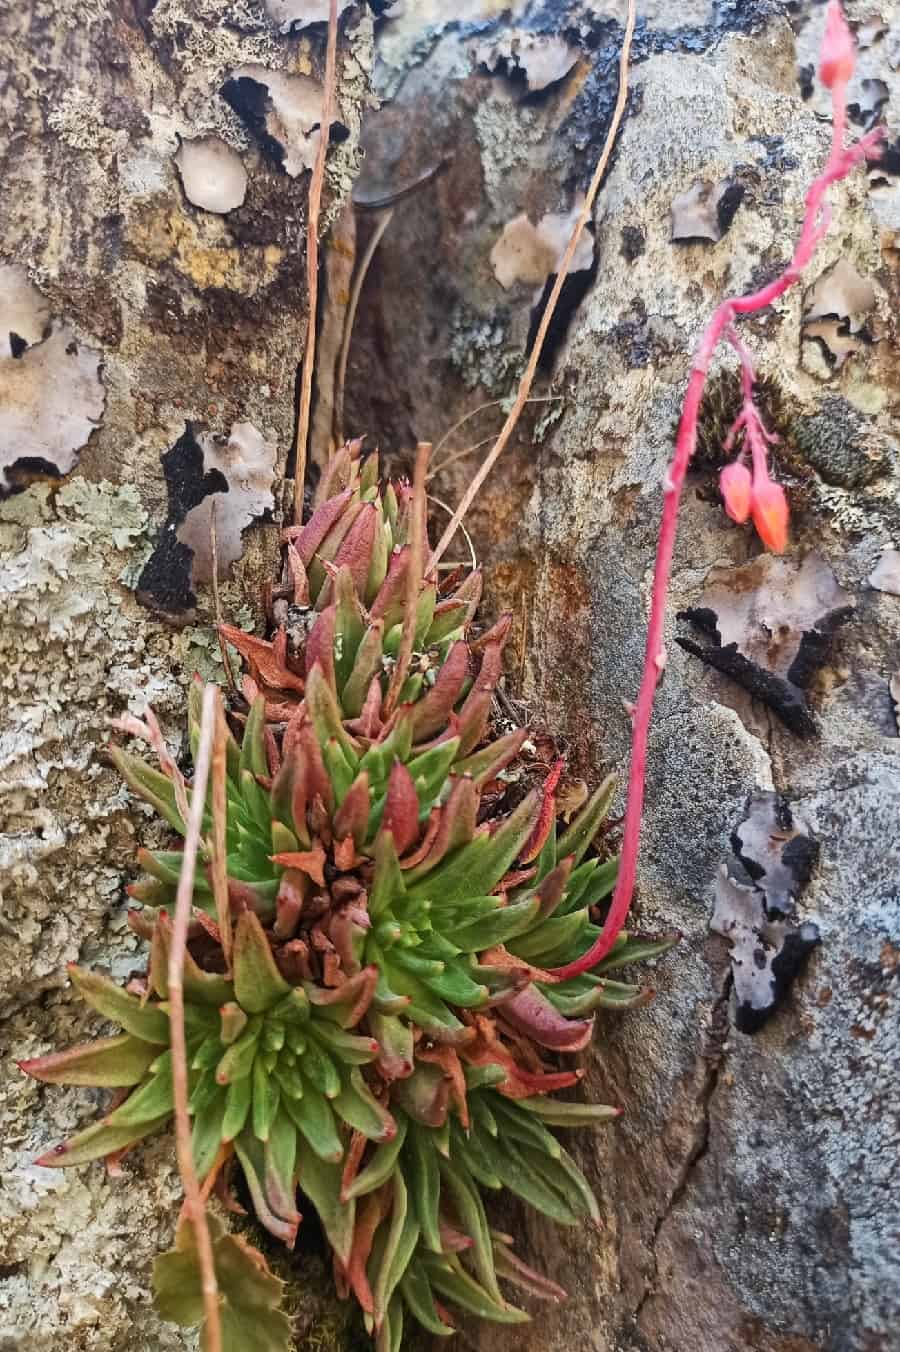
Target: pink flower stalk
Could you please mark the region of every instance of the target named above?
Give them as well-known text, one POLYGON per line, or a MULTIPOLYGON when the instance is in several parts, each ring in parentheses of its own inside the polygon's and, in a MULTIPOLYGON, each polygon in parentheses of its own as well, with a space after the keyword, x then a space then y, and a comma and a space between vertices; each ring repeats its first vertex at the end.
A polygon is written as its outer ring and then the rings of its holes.
POLYGON ((843 144, 846 122, 846 86, 853 70, 853 45, 837 0, 830 0, 822 52, 822 79, 832 91, 832 142, 825 168, 806 191, 804 220, 792 259, 781 275, 755 293, 723 301, 715 311, 700 342, 690 374, 673 459, 665 480, 663 510, 656 559, 644 667, 633 718, 632 750, 621 856, 616 887, 604 926, 596 941, 579 959, 553 971, 558 979, 568 979, 593 968, 609 954, 627 918, 635 883, 645 783, 648 735, 656 686, 664 666, 663 630, 681 490, 696 443, 698 415, 712 357, 723 337, 733 343, 741 360, 745 402, 729 440, 742 431, 753 455, 754 481, 751 511, 762 538, 783 549, 787 536, 787 505, 782 489, 768 478, 765 444, 770 438, 752 401, 754 374, 749 355, 732 328, 736 317, 766 309, 798 281, 830 224, 830 211, 824 197, 831 185, 847 176, 854 166, 873 153, 884 129, 876 128, 847 149, 843 144))

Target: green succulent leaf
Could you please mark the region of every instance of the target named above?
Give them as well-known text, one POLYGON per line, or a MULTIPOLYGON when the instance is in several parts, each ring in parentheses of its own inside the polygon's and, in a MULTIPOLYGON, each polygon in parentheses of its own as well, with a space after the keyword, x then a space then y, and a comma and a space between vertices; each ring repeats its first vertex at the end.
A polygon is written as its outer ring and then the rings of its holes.
POLYGON ((105 1017, 113 1021, 138 1038, 150 1043, 167 1045, 169 1041, 169 1021, 167 1016, 156 1004, 142 1002, 139 997, 129 994, 110 979, 70 964, 69 975, 84 1000, 105 1017))
POLYGON ((236 928, 234 946, 234 991, 241 1008, 251 1014, 264 1012, 290 993, 291 988, 279 973, 260 921, 254 913, 246 911, 241 915, 236 928))
POLYGON ((125 1087, 138 1084, 143 1079, 151 1064, 164 1048, 126 1033, 118 1036, 100 1039, 61 1052, 19 1063, 21 1068, 33 1077, 48 1083, 103 1087, 125 1087))

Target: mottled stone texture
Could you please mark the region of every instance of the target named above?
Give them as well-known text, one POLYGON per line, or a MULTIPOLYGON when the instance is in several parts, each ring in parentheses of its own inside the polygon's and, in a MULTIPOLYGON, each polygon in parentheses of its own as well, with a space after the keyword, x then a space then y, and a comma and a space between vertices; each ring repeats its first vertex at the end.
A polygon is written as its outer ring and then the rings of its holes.
MULTIPOLYGON (((896 178, 862 171, 834 194, 835 223, 808 281, 843 256, 875 289, 875 307, 841 366, 824 349, 800 366, 803 289, 747 325, 781 442, 775 457, 794 498, 793 560, 816 547, 854 603, 808 690, 819 734, 800 743, 773 713, 673 643, 654 721, 637 920, 645 929, 681 929, 685 942, 658 964, 654 1004, 604 1022, 587 1060, 591 1095, 628 1108, 618 1126, 573 1145, 604 1205, 602 1231, 559 1231, 508 1206, 497 1218, 572 1296, 522 1330, 469 1327, 466 1345, 490 1352, 891 1352, 899 1319, 896 1101, 900 748, 887 682, 900 665, 900 600, 866 585, 885 546, 899 547, 896 178), (821 840, 820 860, 798 907, 823 937, 783 1008, 753 1039, 734 1031, 726 941, 708 932, 715 876, 755 788, 783 792, 821 840)), ((276 440, 283 473, 292 429, 292 387, 305 319, 302 240, 308 177, 279 174, 217 91, 244 64, 316 74, 322 33, 282 36, 251 0, 33 0, 1 18, 0 261, 27 266, 55 316, 104 357, 105 415, 65 485, 41 483, 0 505, 3 694, 0 952, 0 1043, 25 1057, 97 1027, 69 997, 62 964, 77 957, 125 975, 140 957, 125 927, 122 885, 148 826, 102 758, 106 715, 152 700, 172 738, 190 671, 215 671, 206 595, 195 624, 176 632, 140 607, 132 594, 169 505, 161 459, 191 423, 218 434, 245 420, 276 440), (249 173, 245 204, 224 217, 188 204, 172 160, 179 139, 214 134, 235 148, 249 173)), ((819 93, 804 100, 823 10, 765 0, 646 0, 637 36, 628 117, 595 213, 595 266, 568 288, 542 395, 474 508, 470 523, 494 607, 516 615, 509 687, 567 739, 572 769, 592 781, 626 764, 629 725, 621 703, 637 691, 662 478, 693 345, 716 299, 768 277, 787 256, 806 184, 828 145, 819 93), (672 244, 670 206, 698 180, 744 187, 719 243, 672 244)), ((385 106, 369 114, 362 197, 400 188, 450 155, 444 174, 399 204, 364 289, 350 363, 344 422, 403 457, 418 436, 437 440, 461 415, 510 393, 534 319, 535 282, 498 286, 489 256, 507 221, 567 212, 590 176, 612 106, 624 0, 419 0, 375 25, 374 85, 385 106), (578 56, 568 76, 537 94, 477 56, 516 27, 564 38, 578 56)), ((172 1352, 193 1344, 149 1310, 149 1260, 170 1235, 178 1189, 168 1141, 135 1153, 122 1178, 34 1169, 30 1160, 92 1112, 94 1094, 36 1086, 4 1059, 0 1084, 0 1348, 17 1352, 172 1352)), ((676 559, 671 616, 758 552, 753 536, 725 521, 715 493, 715 458, 733 391, 725 378, 705 428, 705 461, 689 481, 676 559)), ((280 1261, 301 1349, 356 1348, 360 1332, 326 1296, 327 1268, 318 1253, 280 1261)), ((357 5, 342 45, 341 118, 352 134, 332 155, 331 202, 343 196, 354 172, 358 113, 372 61, 372 22, 357 5)), ((252 623, 258 580, 272 557, 274 530, 256 529, 224 600, 231 618, 252 623)), ((897 137, 896 29, 866 45, 861 74, 892 89, 884 114, 897 137)), ((502 414, 492 407, 455 432, 435 461, 489 438, 502 414)), ((433 479, 435 497, 453 503, 479 450, 433 479)), ((867 19, 877 10, 855 2, 850 18, 867 19)))
MULTIPOLYGON (((689 478, 675 562, 666 668, 653 727, 637 918, 644 928, 683 930, 682 947, 658 963, 656 1002, 645 1010, 605 1020, 588 1059, 592 1095, 625 1104, 628 1115, 607 1134, 575 1147, 604 1203, 602 1232, 562 1232, 508 1210, 502 1220, 572 1295, 567 1307, 537 1314, 527 1329, 469 1328, 470 1347, 635 1352, 884 1352, 898 1345, 900 1207, 891 1180, 900 1149, 897 1103, 888 1086, 898 1052, 900 747, 887 682, 900 663, 900 605, 868 587, 869 570, 898 534, 897 177, 861 171, 834 193, 834 224, 808 282, 843 256, 876 290, 864 348, 837 367, 800 368, 804 287, 743 328, 770 385, 765 400, 783 442, 774 454, 795 506, 790 560, 820 550, 855 606, 807 690, 819 732, 800 742, 770 710, 675 645, 675 611, 699 603, 714 564, 728 572, 759 553, 753 534, 726 521, 715 490, 716 454, 735 392, 724 380, 704 424, 705 463, 689 478), (821 857, 798 908, 823 934, 785 1005, 754 1038, 735 1031, 726 942, 708 931, 716 873, 755 788, 783 791, 821 841, 821 857)), ((804 103, 798 69, 814 59, 824 8, 750 3, 641 5, 627 121, 595 213, 596 275, 570 299, 547 393, 560 403, 534 406, 471 513, 470 530, 487 570, 490 604, 517 617, 512 669, 534 714, 568 736, 571 762, 592 783, 609 767, 625 772, 629 732, 623 705, 638 687, 663 476, 692 349, 716 300, 768 278, 788 255, 807 183, 828 148, 820 91, 804 103), (719 243, 672 244, 670 204, 696 180, 741 183, 744 194, 719 243)), ((518 5, 492 22, 487 4, 455 26, 430 7, 384 26, 377 40, 376 86, 392 99, 364 125, 366 194, 413 180, 443 153, 453 158, 440 179, 397 208, 367 282, 351 364, 347 419, 393 447, 440 436, 465 412, 508 393, 534 318, 535 283, 500 288, 489 255, 508 220, 566 211, 592 170, 609 119, 624 3, 518 5), (503 24, 564 36, 581 54, 572 75, 538 97, 474 59, 503 24)), ((884 113, 896 139, 900 110, 886 37, 862 50, 860 77, 884 79, 893 92, 884 113)), ((475 447, 501 425, 501 409, 480 411, 435 457, 475 447)), ((432 492, 453 503, 483 447, 435 476, 432 492)), ((868 19, 869 7, 847 4, 851 20, 868 19)))

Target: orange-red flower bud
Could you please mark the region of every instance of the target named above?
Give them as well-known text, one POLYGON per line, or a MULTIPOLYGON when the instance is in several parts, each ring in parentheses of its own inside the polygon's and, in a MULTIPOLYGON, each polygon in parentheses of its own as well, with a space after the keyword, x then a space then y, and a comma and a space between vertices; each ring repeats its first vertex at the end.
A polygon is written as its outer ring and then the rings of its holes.
POLYGON ((829 88, 839 83, 847 84, 853 74, 855 63, 855 52, 852 36, 843 14, 839 0, 831 0, 827 12, 825 30, 821 50, 819 74, 824 85, 829 88))
POLYGON ((761 482, 755 479, 751 497, 751 509, 754 524, 758 534, 766 547, 777 553, 783 553, 787 545, 788 535, 789 510, 786 496, 783 487, 766 477, 761 482))
POLYGON ((751 508, 752 478, 749 469, 739 460, 725 467, 720 473, 720 488, 728 517, 739 523, 745 523, 750 514, 751 508))

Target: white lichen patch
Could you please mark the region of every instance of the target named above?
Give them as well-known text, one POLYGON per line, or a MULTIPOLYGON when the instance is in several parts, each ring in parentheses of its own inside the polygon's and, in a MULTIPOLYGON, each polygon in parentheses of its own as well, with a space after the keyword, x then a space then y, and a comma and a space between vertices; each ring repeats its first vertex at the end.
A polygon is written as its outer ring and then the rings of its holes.
POLYGON ((29 346, 41 340, 50 317, 49 306, 45 299, 29 279, 25 268, 16 264, 0 264, 0 359, 16 355, 13 349, 16 340, 29 346))
POLYGON ((84 446, 102 417, 106 397, 100 377, 101 354, 78 340, 73 331, 61 324, 44 340, 27 349, 20 357, 0 357, 0 488, 6 485, 6 471, 20 460, 39 460, 64 476, 76 465, 78 450, 84 446))
POLYGON ((288 175, 295 177, 305 170, 312 170, 318 150, 322 109, 322 88, 318 81, 305 75, 296 75, 270 70, 258 65, 246 64, 235 69, 232 76, 233 80, 249 80, 266 88, 268 97, 265 119, 266 133, 283 149, 283 168, 288 175))
POLYGON ((207 136, 183 140, 174 158, 187 198, 194 205, 209 212, 224 214, 242 205, 247 191, 247 174, 240 156, 219 137, 207 136))
POLYGON ((227 439, 204 434, 197 439, 203 450, 203 467, 205 476, 217 470, 226 480, 227 491, 211 493, 189 512, 177 530, 178 539, 193 551, 192 579, 194 584, 210 581, 213 574, 212 541, 213 521, 215 526, 218 573, 220 579, 227 577, 232 564, 242 556, 241 532, 256 518, 274 509, 275 502, 272 490, 277 454, 277 444, 267 439, 249 422, 234 424, 227 439))
MULTIPOLYGON (((302 29, 316 23, 327 23, 329 15, 329 7, 328 0, 264 0, 265 11, 273 22, 277 24, 282 32, 288 32, 293 28, 302 29)), ((338 18, 349 8, 354 0, 339 0, 337 10, 338 18)))

